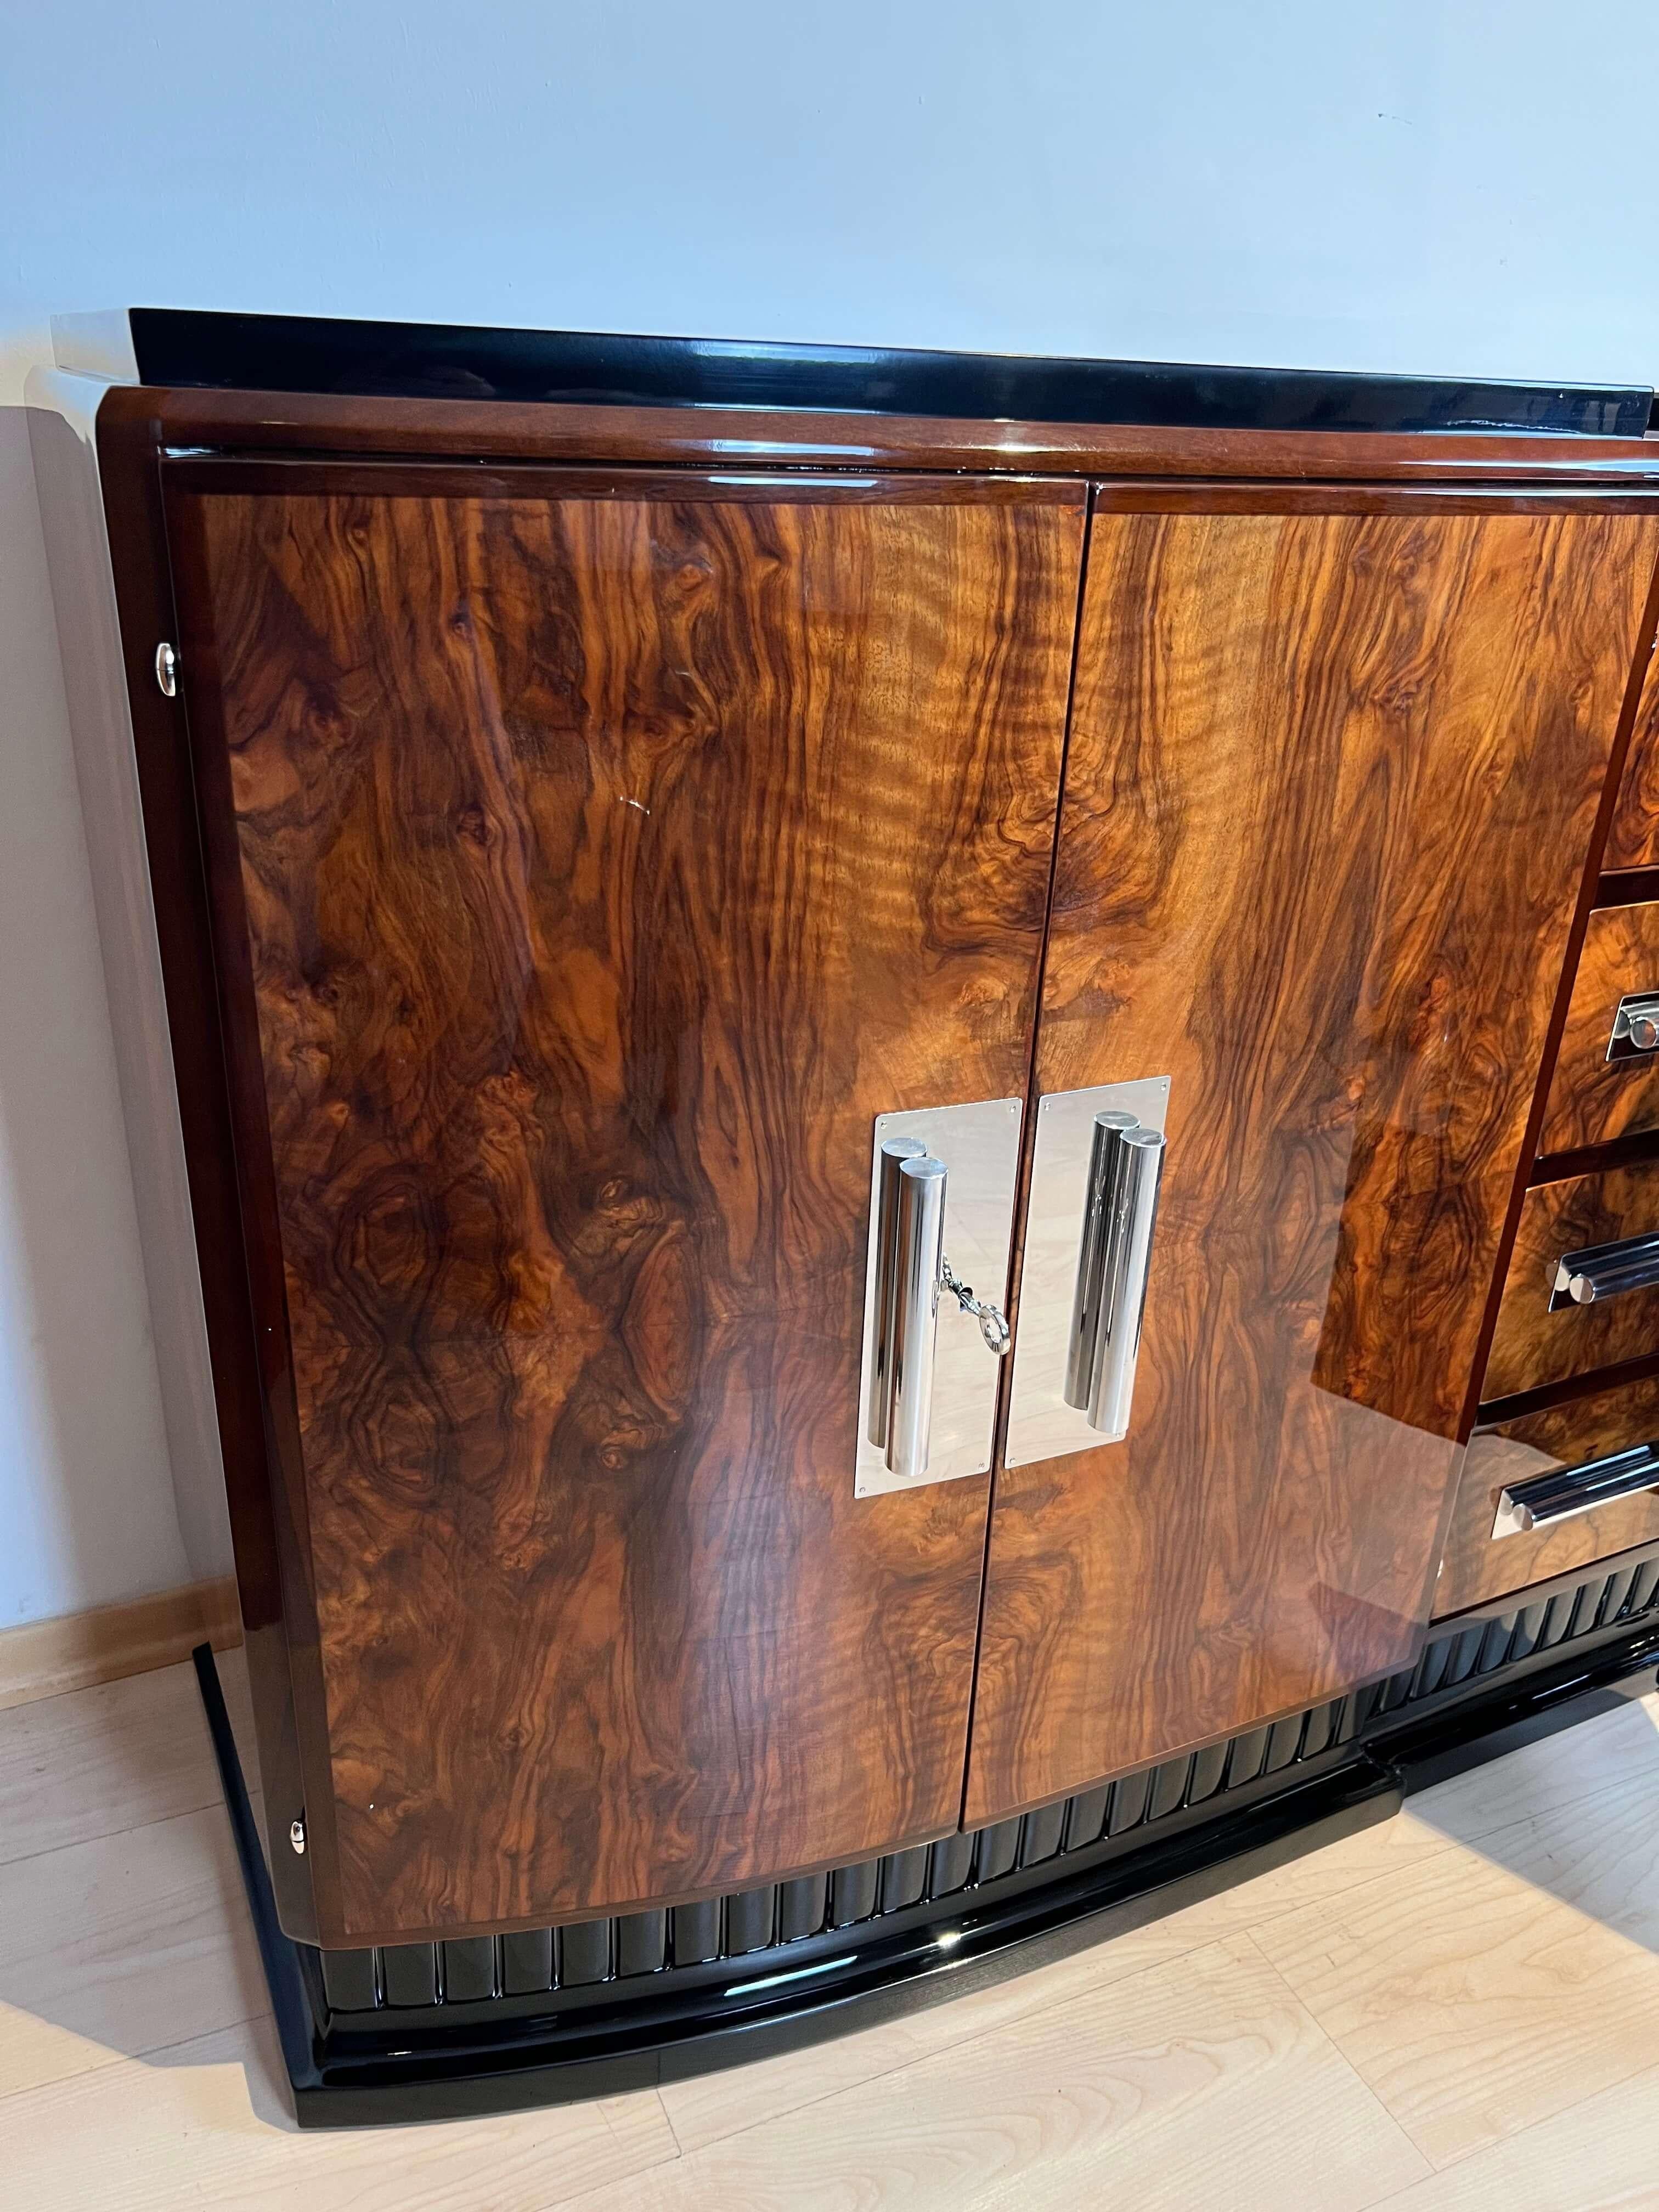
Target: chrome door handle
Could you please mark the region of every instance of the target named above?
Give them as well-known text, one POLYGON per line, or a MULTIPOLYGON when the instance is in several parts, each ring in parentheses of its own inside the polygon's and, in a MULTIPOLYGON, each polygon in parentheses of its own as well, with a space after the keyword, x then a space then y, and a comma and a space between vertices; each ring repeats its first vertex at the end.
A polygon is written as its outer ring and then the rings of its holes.
POLYGON ((875 1332, 868 1430, 871 1443, 882 1447, 889 1470, 910 1478, 925 1472, 927 1462, 947 1170, 919 1140, 900 1137, 883 1143, 880 1152, 875 1332))
POLYGON ((1066 1403, 1085 1414, 1091 1427, 1110 1440, 1127 1433, 1165 1147, 1163 1133, 1143 1126, 1133 1113, 1109 1109, 1095 1115, 1088 1183, 1088 1194, 1074 1289, 1065 1391, 1066 1403))
MULTIPOLYGON (((1000 1358, 1012 1340, 1001 1308, 979 1298, 953 1270, 945 1249, 949 1180, 947 1165, 921 1137, 903 1131, 884 1137, 878 1128, 866 1365, 863 1379, 864 1436, 897 1487, 929 1474, 940 1299, 946 1293, 977 1323, 985 1345, 1000 1358)), ((1006 1274, 1018 1163, 1019 1101, 995 1101, 979 1106, 927 1110, 906 1118, 921 1125, 939 1146, 963 1165, 966 1200, 976 1194, 1001 1226, 988 1256, 1006 1274)), ((934 1480, 988 1468, 995 1392, 993 1383, 984 1405, 984 1446, 968 1459, 958 1439, 934 1480)), ((988 1255, 983 1219, 980 1236, 967 1235, 975 1268, 988 1255)), ((881 1487, 866 1478, 859 1494, 881 1487)))
POLYGON ((1097 1451, 1127 1431, 1154 1231, 1170 1096, 1170 1078, 1155 1074, 1044 1096, 1037 1107, 1030 1172, 1018 1324, 1003 1458, 1010 1468, 1081 1451, 1097 1451))
POLYGON ((1571 1304, 1586 1305, 1627 1292, 1659 1285, 1659 1233, 1646 1234, 1563 1255, 1559 1261, 1551 1289, 1548 1310, 1554 1312, 1571 1304))
POLYGON ((1535 1530, 1577 1516, 1622 1498, 1659 1487, 1659 1443, 1649 1443, 1595 1459, 1572 1468, 1557 1469, 1506 1487, 1500 1492, 1492 1533, 1493 1540, 1535 1530))

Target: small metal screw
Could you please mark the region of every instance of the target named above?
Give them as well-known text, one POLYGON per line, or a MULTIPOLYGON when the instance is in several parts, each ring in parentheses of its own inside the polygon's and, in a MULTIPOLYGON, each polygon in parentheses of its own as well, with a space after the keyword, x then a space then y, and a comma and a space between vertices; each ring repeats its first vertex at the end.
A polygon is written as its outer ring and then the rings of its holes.
POLYGON ((289 1839, 295 1855, 303 1856, 307 1846, 306 1830, 304 1818, 301 1814, 290 1823, 289 1839))
POLYGON ((179 660, 175 648, 171 643, 164 641, 157 645, 155 658, 155 670, 159 688, 164 696, 170 699, 177 696, 179 660))

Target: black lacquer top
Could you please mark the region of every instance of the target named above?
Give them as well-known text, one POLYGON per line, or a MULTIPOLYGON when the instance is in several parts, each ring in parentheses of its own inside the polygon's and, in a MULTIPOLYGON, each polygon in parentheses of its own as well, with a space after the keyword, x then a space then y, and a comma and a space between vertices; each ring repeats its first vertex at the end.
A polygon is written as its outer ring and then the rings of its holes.
POLYGON ((139 376, 146 385, 348 394, 639 405, 709 405, 1171 428, 1360 431, 1504 431, 1639 437, 1646 431, 1654 395, 1650 388, 1497 381, 604 334, 158 309, 129 311, 139 376))

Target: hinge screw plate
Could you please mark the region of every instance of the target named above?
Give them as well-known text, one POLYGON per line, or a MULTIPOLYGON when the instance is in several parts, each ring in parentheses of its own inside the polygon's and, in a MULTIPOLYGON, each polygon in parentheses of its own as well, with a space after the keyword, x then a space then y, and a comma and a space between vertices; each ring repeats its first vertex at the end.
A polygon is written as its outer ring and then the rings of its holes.
POLYGON ((177 696, 179 659, 175 647, 169 642, 164 641, 157 645, 155 656, 155 671, 158 687, 165 696, 170 699, 177 696))

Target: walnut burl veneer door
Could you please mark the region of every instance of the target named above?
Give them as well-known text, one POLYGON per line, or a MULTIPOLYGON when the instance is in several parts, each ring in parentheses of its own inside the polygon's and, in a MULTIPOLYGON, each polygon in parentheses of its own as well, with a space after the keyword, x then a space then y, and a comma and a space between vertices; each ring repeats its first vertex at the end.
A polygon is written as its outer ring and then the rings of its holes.
POLYGON ((225 945, 231 1058, 262 1078, 249 1186, 256 1277, 262 1201, 281 1237, 259 1318, 292 1346, 271 1413, 309 1538, 332 1805, 309 1808, 321 1910, 335 1941, 489 1927, 721 1890, 952 1831, 958 1821, 989 1477, 859 1500, 853 1487, 872 1133, 878 1112, 1024 1095, 1029 1072, 1082 550, 1084 487, 953 479, 739 481, 198 462, 169 471, 170 530, 187 624, 181 659, 225 945))
POLYGON ((974 1824, 1323 1698, 1409 1658, 1426 1607, 1471 1368, 1595 822, 1643 623, 1659 526, 1642 514, 1454 508, 1375 493, 1137 495, 1105 492, 1093 520, 1036 1069, 1042 1095, 1139 1079, 1169 1078, 1165 1162, 1132 1416, 1126 1440, 998 1473, 966 1817, 974 1824))

